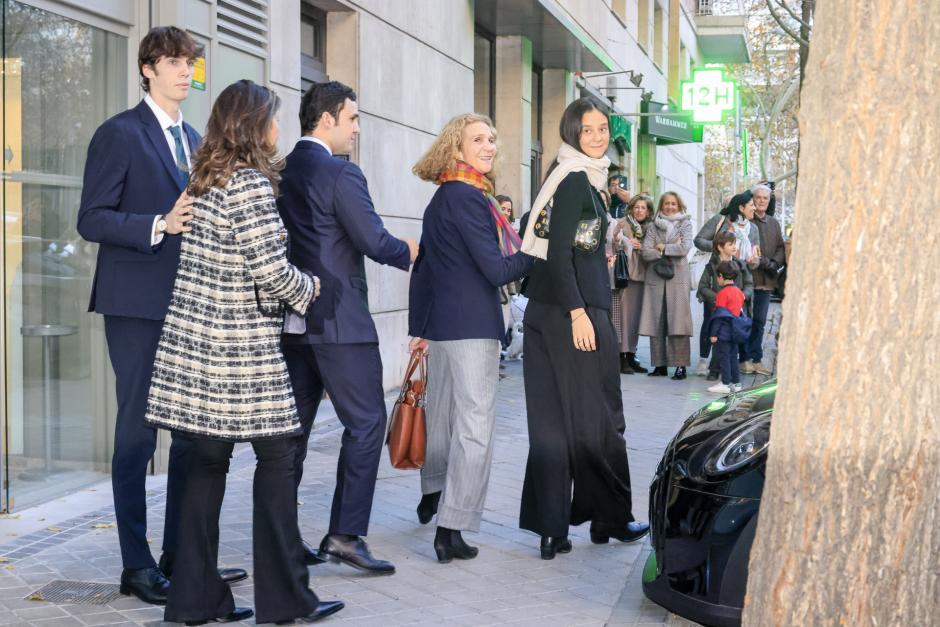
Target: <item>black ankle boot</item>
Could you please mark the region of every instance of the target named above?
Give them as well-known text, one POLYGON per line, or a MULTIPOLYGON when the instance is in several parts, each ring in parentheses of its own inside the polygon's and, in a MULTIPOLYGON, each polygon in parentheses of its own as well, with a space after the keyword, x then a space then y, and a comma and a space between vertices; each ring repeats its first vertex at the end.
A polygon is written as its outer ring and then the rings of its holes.
POLYGON ((435 536, 434 547, 439 563, 448 563, 455 559, 471 559, 477 556, 478 548, 469 546, 465 543, 459 530, 453 530, 442 527, 438 527, 435 536))
POLYGON ((620 372, 623 374, 634 374, 634 370, 632 367, 630 362, 627 357, 628 353, 620 353, 620 372))
POLYGON ((419 522, 422 524, 427 524, 437 512, 441 495, 440 491, 423 495, 416 509, 419 522))
POLYGON ((686 368, 684 367, 676 367, 673 375, 671 378, 674 380, 682 380, 687 377, 686 368))
POLYGON ((663 366, 659 366, 654 368, 651 372, 648 373, 648 376, 668 376, 667 367, 663 366))
POLYGON ((554 538, 542 535, 540 545, 540 552, 542 560, 549 560, 554 559, 556 553, 568 553, 573 549, 570 541, 567 536, 554 538))
POLYGON ((630 353, 626 353, 627 359, 630 365, 634 372, 639 373, 646 373, 649 371, 647 369, 641 366, 636 357, 635 353, 630 353))

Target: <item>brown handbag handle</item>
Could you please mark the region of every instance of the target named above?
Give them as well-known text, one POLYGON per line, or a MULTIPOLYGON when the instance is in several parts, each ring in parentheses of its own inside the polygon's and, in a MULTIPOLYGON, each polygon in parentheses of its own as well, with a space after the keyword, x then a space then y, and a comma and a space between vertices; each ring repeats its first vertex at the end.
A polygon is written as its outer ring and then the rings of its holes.
MULTIPOLYGON (((416 350, 412 352, 410 360, 405 372, 401 387, 400 395, 398 400, 401 401, 404 399, 404 395, 407 389, 409 383, 421 359, 421 354, 419 350, 416 350)), ((422 380, 424 371, 423 362, 422 364, 422 380)))

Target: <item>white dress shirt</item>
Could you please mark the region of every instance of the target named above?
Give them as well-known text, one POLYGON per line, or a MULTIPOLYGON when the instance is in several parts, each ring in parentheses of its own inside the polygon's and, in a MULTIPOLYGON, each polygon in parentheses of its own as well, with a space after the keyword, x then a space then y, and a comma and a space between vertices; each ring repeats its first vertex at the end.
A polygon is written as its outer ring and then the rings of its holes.
POLYGON ((312 136, 306 135, 300 138, 301 141, 311 141, 320 145, 327 150, 327 151, 331 156, 333 155, 332 151, 329 146, 325 142, 318 138, 312 136))
MULTIPOLYGON (((175 121, 156 103, 148 92, 143 101, 150 107, 163 131, 170 153, 172 162, 176 164, 176 147, 175 140, 169 129, 170 127, 175 126, 179 127, 185 155, 186 155, 187 166, 191 169, 191 157, 189 144, 187 135, 183 126, 183 116, 182 111, 178 111, 178 119, 175 121)), ((158 215, 154 217, 152 232, 152 246, 155 246, 161 242, 163 238, 164 233, 156 233, 156 225, 161 216, 158 215)))

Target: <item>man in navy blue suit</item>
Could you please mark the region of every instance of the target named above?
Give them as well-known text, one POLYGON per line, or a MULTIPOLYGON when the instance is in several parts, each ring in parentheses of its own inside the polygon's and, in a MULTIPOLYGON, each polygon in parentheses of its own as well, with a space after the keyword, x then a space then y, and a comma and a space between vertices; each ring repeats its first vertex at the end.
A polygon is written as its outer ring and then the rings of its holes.
POLYGON ((307 314, 305 334, 283 336, 283 347, 304 432, 298 443, 295 474, 299 487, 309 436, 324 389, 328 392, 344 428, 329 529, 317 553, 305 544, 306 560, 311 564, 330 559, 376 574, 392 574, 396 570, 391 563, 374 558, 362 536, 367 535, 377 472, 385 434, 386 416, 378 338, 368 303, 364 257, 406 271, 417 255, 417 242, 391 236, 376 213, 362 171, 353 163, 333 156, 350 153, 359 132, 356 96, 352 89, 336 81, 314 85, 303 97, 299 114, 303 136, 288 156, 280 184, 279 212, 290 234, 290 262, 321 278, 321 295, 307 314))
MULTIPOLYGON (((173 26, 153 28, 140 43, 138 62, 145 98, 136 107, 110 118, 98 128, 89 145, 77 229, 84 239, 100 244, 89 309, 104 315, 106 339, 115 377, 118 406, 112 463, 113 497, 123 565, 121 593, 135 595, 149 603, 164 604, 169 586, 180 504, 189 458, 189 440, 173 435, 169 456, 163 550, 160 567, 154 562, 147 539, 145 479, 148 465, 155 451, 156 430, 144 424, 144 416, 154 358, 175 279, 180 252, 181 234, 190 230, 192 200, 185 193, 192 156, 201 139, 198 133, 183 121, 180 106, 188 94, 195 59, 203 54, 200 46, 184 31, 173 26)), ((248 576, 242 569, 227 569, 222 573, 230 581, 248 576)))

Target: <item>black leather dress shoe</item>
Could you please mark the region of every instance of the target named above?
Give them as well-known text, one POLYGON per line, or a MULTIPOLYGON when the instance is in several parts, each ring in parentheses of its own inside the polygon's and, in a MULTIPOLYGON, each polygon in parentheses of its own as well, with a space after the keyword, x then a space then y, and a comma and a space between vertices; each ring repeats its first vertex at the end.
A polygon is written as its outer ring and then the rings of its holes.
POLYGON ((572 544, 567 536, 554 538, 546 536, 542 536, 540 546, 541 559, 548 560, 554 559, 556 553, 569 553, 572 549, 572 544))
POLYGON ((676 367, 673 375, 671 378, 674 380, 681 380, 686 379, 687 375, 685 367, 676 367))
POLYGON ((316 565, 324 563, 326 560, 320 557, 317 551, 305 541, 302 541, 304 557, 304 560, 307 565, 316 565))
POLYGON ((360 536, 347 536, 339 534, 327 534, 320 544, 319 557, 333 561, 346 564, 355 568, 375 574, 382 575, 390 575, 395 573, 395 566, 387 561, 377 559, 372 556, 365 541, 360 536))
MULTIPOLYGON (((246 570, 239 568, 220 568, 218 572, 223 581, 229 584, 244 580, 248 578, 248 574, 246 570)), ((164 552, 161 556, 159 563, 159 568, 167 578, 171 578, 174 566, 174 553, 170 552, 164 552)))
POLYGON ((254 616, 254 611, 250 608, 240 608, 236 607, 232 612, 225 616, 211 619, 195 621, 186 621, 186 626, 203 625, 209 623, 223 623, 243 621, 254 616))
POLYGON ((120 593, 126 595, 132 594, 147 603, 158 605, 166 605, 170 582, 157 566, 141 569, 124 569, 121 575, 120 588, 120 593))
POLYGON ((441 495, 440 491, 423 495, 416 509, 418 519, 421 524, 425 524, 429 523, 438 510, 438 507, 441 495))
POLYGON ((654 369, 648 373, 648 376, 668 376, 668 372, 665 366, 654 367, 654 369))
POLYGON ((310 614, 288 621, 280 621, 275 624, 281 625, 297 623, 311 623, 316 622, 340 611, 345 607, 344 601, 327 601, 325 602, 320 602, 315 610, 310 614))
POLYGON ((219 568, 218 570, 219 574, 223 581, 229 584, 244 580, 248 578, 248 574, 245 569, 237 568, 219 568))
POLYGON ((611 537, 622 542, 632 542, 640 539, 647 535, 649 531, 649 524, 645 522, 633 521, 626 524, 623 528, 617 529, 591 529, 590 536, 592 543, 599 544, 603 544, 608 542, 611 537))

